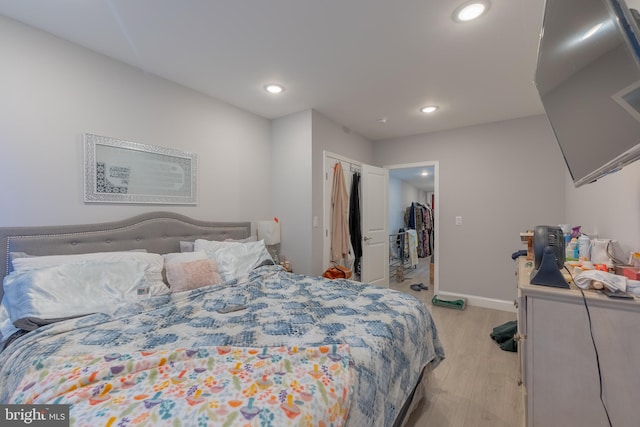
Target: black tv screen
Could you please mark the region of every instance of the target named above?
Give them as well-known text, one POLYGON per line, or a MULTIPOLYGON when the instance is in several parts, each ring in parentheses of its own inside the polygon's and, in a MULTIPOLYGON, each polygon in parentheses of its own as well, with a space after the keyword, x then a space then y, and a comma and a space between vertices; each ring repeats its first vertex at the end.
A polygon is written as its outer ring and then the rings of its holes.
POLYGON ((634 20, 633 11, 624 0, 546 0, 543 25, 540 41, 535 81, 544 108, 576 187, 592 182, 640 158, 640 47, 637 36, 638 26, 634 20))

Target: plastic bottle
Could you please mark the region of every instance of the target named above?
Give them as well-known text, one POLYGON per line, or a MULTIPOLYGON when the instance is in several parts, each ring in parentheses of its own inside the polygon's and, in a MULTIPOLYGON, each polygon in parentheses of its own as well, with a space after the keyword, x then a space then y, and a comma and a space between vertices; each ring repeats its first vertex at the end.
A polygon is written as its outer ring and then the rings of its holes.
POLYGON ((590 258, 590 246, 591 242, 588 236, 584 234, 583 234, 578 238, 579 258, 581 260, 589 260, 590 258))
POLYGON ((565 249, 565 258, 568 260, 577 260, 578 258, 578 243, 576 238, 572 238, 567 245, 565 249))

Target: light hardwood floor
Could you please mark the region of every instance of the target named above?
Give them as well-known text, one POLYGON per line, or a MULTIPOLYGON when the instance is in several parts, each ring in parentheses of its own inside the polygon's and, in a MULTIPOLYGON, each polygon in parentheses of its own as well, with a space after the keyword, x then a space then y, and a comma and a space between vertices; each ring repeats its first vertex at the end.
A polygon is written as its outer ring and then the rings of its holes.
POLYGON ((488 336, 494 327, 516 318, 516 313, 481 308, 468 305, 463 311, 432 305, 433 287, 429 282, 429 264, 423 259, 417 269, 405 270, 405 281, 395 282, 395 271, 390 272, 392 276, 390 288, 408 293, 424 301, 432 312, 447 358, 434 370, 427 398, 420 405, 409 420, 409 426, 420 427, 516 427, 522 425, 523 409, 521 390, 517 383, 519 376, 519 363, 517 353, 504 351, 488 336), (430 286, 428 291, 412 291, 409 285, 421 282, 430 286))

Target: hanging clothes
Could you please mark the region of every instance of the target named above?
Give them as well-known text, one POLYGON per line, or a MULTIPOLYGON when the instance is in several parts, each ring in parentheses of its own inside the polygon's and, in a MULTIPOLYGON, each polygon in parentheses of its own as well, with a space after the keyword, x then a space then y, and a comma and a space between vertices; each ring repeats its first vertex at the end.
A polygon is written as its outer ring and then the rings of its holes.
POLYGON ((413 202, 409 208, 409 214, 408 221, 406 221, 408 228, 413 229, 415 229, 416 225, 415 214, 415 206, 413 202))
POLYGON ((425 208, 425 221, 427 233, 426 239, 427 239, 426 247, 427 249, 427 255, 429 256, 433 255, 433 242, 434 220, 433 210, 428 204, 425 208))
POLYGON ((408 248, 409 262, 410 266, 417 266, 418 262, 418 236, 416 230, 411 229, 406 231, 408 238, 408 248))
POLYGON ((348 197, 343 170, 341 163, 338 161, 334 167, 334 177, 332 191, 332 211, 333 209, 332 220, 331 251, 332 261, 339 262, 343 259, 347 259, 349 252, 350 239, 349 232, 349 227, 347 222, 348 218, 348 197))
POLYGON ((350 239, 354 254, 354 267, 353 269, 356 275, 360 276, 360 262, 362 255, 362 237, 361 226, 360 203, 359 190, 360 174, 356 172, 353 175, 350 195, 349 222, 350 239))
POLYGON ((418 242, 417 252, 419 257, 427 257, 432 255, 432 249, 431 240, 433 225, 433 214, 431 209, 422 203, 414 202, 405 210, 405 223, 408 228, 416 230, 418 242))

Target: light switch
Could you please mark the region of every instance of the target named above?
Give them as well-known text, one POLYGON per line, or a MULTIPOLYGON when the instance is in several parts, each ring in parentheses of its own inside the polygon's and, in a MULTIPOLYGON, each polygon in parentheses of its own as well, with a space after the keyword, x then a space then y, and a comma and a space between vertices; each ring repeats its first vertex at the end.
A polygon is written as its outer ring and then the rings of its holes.
POLYGON ((456 226, 458 226, 462 225, 462 216, 456 216, 455 218, 455 222, 456 226))
POLYGON ((313 216, 312 220, 313 226, 314 227, 318 227, 319 225, 319 220, 318 216, 313 216))

